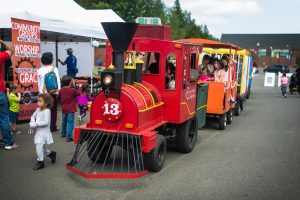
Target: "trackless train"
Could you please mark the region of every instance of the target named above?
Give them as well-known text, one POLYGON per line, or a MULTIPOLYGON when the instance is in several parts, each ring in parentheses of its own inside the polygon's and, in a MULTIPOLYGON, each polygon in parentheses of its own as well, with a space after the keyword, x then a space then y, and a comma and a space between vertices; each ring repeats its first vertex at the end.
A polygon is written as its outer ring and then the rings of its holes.
MULTIPOLYGON (((183 153, 188 153, 192 151, 197 140, 198 128, 204 126, 206 115, 207 88, 217 95, 224 95, 224 85, 214 92, 210 87, 215 88, 209 83, 198 83, 198 67, 200 55, 204 45, 177 41, 165 40, 143 37, 133 37, 138 26, 134 23, 113 22, 101 23, 108 38, 106 53, 107 68, 101 74, 101 83, 102 91, 97 94, 91 105, 89 122, 74 129, 74 141, 76 145, 76 149, 72 159, 66 166, 68 170, 87 178, 135 178, 145 175, 148 171, 160 171, 163 167, 166 156, 167 149, 169 145, 183 153)), ((224 113, 228 112, 227 107, 224 113)))

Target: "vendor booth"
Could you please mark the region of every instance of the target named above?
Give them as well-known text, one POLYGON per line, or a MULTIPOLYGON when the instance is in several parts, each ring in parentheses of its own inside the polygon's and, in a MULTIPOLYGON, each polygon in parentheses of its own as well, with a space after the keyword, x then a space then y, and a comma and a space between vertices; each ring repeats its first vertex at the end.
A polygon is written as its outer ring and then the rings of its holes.
MULTIPOLYGON (((7 2, 0 7, 0 38, 11 45, 12 37, 12 19, 19 19, 31 22, 35 22, 39 23, 39 56, 46 52, 52 52, 54 56, 54 61, 53 65, 57 66, 61 77, 66 74, 66 66, 63 66, 57 62, 58 58, 64 61, 67 57, 66 48, 73 48, 73 53, 77 58, 77 64, 78 72, 77 76, 85 76, 90 77, 92 74, 96 59, 99 59, 99 49, 94 47, 91 45, 93 40, 97 40, 98 44, 105 43, 107 38, 102 28, 101 23, 107 21, 124 22, 113 10, 86 10, 78 5, 73 0, 47 0, 42 2, 37 0, 30 0, 24 1, 12 0, 7 2), (98 58, 95 57, 96 54, 98 58)), ((7 65, 4 71, 6 81, 18 82, 16 74, 16 66, 12 65, 11 67, 7 65)), ((25 120, 28 118, 21 115, 18 120, 25 120)), ((36 69, 40 68, 40 63, 35 65, 36 69)), ((103 61, 106 55, 101 55, 103 61)), ((33 88, 36 88, 35 84, 37 84, 35 81, 33 88)), ((31 69, 30 73, 35 73, 32 71, 31 69)), ((29 112, 27 116, 31 116, 29 112)))

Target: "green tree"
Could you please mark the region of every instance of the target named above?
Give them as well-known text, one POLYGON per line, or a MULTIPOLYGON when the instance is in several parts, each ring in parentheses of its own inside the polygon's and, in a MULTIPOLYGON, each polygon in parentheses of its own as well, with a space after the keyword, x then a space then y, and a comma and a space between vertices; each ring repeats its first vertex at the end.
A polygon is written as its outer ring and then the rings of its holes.
POLYGON ((179 0, 175 0, 173 6, 169 8, 165 6, 162 0, 140 0, 136 1, 132 0, 75 0, 78 4, 87 9, 111 9, 115 11, 121 18, 128 22, 132 22, 138 17, 159 17, 162 21, 163 24, 166 24, 172 27, 172 35, 173 39, 190 38, 194 37, 205 38, 216 40, 219 40, 212 36, 209 31, 207 25, 201 25, 197 24, 195 20, 191 17, 191 13, 187 11, 182 9, 179 0))

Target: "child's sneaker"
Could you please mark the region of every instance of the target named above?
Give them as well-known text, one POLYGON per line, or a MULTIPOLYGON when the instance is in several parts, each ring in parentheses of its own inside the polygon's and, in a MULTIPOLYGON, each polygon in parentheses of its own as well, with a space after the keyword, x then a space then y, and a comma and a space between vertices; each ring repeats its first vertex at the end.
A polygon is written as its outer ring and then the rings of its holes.
POLYGON ((18 148, 18 144, 16 143, 11 144, 13 145, 6 145, 5 148, 7 150, 9 150, 18 148))

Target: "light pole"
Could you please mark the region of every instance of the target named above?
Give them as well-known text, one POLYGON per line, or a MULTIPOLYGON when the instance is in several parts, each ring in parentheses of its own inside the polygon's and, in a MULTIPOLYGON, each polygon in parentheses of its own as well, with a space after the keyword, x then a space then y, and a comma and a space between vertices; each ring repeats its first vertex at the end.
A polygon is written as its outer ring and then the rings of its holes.
POLYGON ((270 66, 272 63, 272 45, 270 48, 270 66))
POLYGON ((287 60, 287 64, 289 68, 290 62, 290 53, 289 44, 286 45, 286 46, 288 50, 287 57, 286 55, 287 60))
POLYGON ((257 67, 259 67, 259 48, 260 44, 261 43, 257 42, 257 67))

